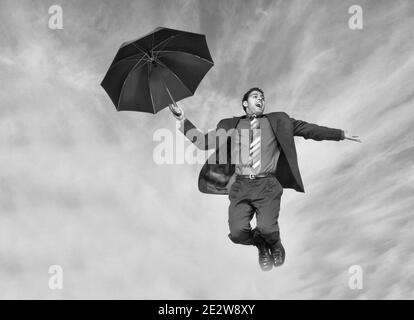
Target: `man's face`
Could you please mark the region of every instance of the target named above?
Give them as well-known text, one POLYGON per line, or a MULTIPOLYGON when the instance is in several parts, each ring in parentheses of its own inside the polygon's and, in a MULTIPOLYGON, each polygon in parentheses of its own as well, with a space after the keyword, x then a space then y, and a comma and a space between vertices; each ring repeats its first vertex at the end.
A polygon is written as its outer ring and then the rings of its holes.
POLYGON ((246 109, 246 113, 249 114, 253 114, 260 115, 264 112, 265 106, 265 101, 264 96, 261 92, 257 91, 252 91, 249 95, 247 101, 243 101, 243 105, 246 109))

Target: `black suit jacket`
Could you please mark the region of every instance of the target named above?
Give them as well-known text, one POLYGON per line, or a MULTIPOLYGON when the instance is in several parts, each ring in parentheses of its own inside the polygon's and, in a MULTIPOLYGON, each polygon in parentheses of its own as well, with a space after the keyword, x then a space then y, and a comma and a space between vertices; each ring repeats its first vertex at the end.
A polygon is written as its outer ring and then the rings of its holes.
MULTIPOLYGON (((291 188, 304 193, 304 189, 297 161, 297 155, 294 140, 294 136, 301 136, 307 139, 311 139, 319 141, 324 140, 330 140, 339 141, 344 139, 344 132, 339 129, 330 128, 309 123, 291 118, 285 112, 275 112, 262 115, 268 118, 280 148, 280 154, 275 175, 278 180, 284 188, 291 188)), ((235 165, 231 160, 231 141, 232 137, 230 133, 225 143, 218 144, 215 151, 203 167, 199 175, 198 186, 200 191, 204 193, 217 194, 228 194, 231 186, 235 179, 235 165), (224 164, 219 159, 224 152, 228 161, 224 164)), ((221 120, 218 124, 216 130, 223 129, 227 131, 234 130, 242 117, 234 117, 221 120)), ((186 118, 181 129, 186 136, 191 129, 200 131, 186 118)), ((203 135, 205 141, 204 145, 206 150, 210 148, 212 139, 211 133, 203 135)), ((188 137, 193 143, 197 141, 197 136, 188 137)))

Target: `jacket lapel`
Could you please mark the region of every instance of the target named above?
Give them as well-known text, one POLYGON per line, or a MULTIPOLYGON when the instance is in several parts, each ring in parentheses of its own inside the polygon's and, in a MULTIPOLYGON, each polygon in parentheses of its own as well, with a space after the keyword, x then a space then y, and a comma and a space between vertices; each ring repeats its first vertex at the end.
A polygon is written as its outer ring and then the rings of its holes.
POLYGON ((242 117, 238 116, 240 117, 234 117, 230 119, 231 121, 231 125, 230 123, 231 127, 229 128, 235 129, 237 126, 239 122, 242 117))
POLYGON ((279 134, 280 136, 280 132, 279 130, 281 118, 279 117, 277 113, 269 113, 271 114, 266 114, 264 115, 269 121, 273 131, 278 141, 280 141, 281 140, 279 134))

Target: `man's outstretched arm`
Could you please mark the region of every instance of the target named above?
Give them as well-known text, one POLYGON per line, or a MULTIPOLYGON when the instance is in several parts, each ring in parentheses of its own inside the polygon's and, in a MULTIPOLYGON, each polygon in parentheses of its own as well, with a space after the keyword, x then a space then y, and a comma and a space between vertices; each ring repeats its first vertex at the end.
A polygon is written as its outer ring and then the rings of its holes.
POLYGON ((179 130, 194 144, 201 150, 207 150, 215 148, 215 135, 209 134, 210 133, 205 134, 199 129, 189 120, 186 118, 182 109, 176 105, 170 105, 170 109, 174 117, 180 122, 180 126, 179 130))
POLYGON ((291 118, 290 119, 292 123, 295 136, 301 136, 306 139, 310 139, 318 141, 327 140, 331 140, 338 141, 346 139, 358 142, 362 142, 359 136, 353 135, 348 134, 348 132, 340 129, 331 128, 310 123, 300 120, 298 120, 291 118))

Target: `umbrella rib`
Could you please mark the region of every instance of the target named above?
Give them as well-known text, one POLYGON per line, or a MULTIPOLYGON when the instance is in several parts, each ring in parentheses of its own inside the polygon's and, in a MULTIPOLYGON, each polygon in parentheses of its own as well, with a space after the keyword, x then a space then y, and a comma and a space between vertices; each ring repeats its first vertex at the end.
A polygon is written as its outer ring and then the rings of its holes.
POLYGON ((154 114, 156 113, 155 108, 155 107, 152 94, 150 83, 150 68, 148 68, 147 76, 148 82, 148 89, 150 94, 151 102, 153 109, 154 114))
POLYGON ((158 53, 157 57, 159 57, 159 56, 161 52, 166 53, 179 53, 183 54, 190 55, 206 62, 210 64, 214 65, 214 62, 208 60, 208 59, 201 57, 198 55, 182 51, 176 50, 160 50, 160 53, 158 53))
POLYGON ((155 59, 158 58, 159 52, 160 52, 167 46, 170 41, 174 39, 177 35, 173 35, 168 38, 164 40, 158 44, 154 47, 152 48, 152 52, 158 52, 155 57, 155 59), (161 50, 153 50, 159 47, 162 47, 161 50))
POLYGON ((154 41, 154 33, 152 33, 152 37, 151 48, 151 59, 153 57, 153 53, 154 41))
POLYGON ((124 88, 125 84, 127 81, 132 72, 146 65, 146 63, 143 64, 138 67, 137 67, 140 62, 145 58, 143 56, 134 66, 128 73, 128 74, 125 79, 122 85, 120 92, 119 99, 118 97, 117 109, 119 112, 119 107, 120 99, 122 95, 124 88))
POLYGON ((143 58, 143 56, 132 59, 128 59, 133 56, 132 55, 116 62, 115 64, 111 65, 108 71, 108 72, 119 64, 125 62, 136 60, 142 60, 143 58))
MULTIPOLYGON (((169 37, 166 39, 165 39, 152 48, 153 49, 155 49, 162 45, 166 42, 168 42, 164 45, 167 45, 169 41, 170 41, 178 35, 176 34, 174 35, 173 35, 169 37)), ((157 50, 152 50, 155 51, 157 50)))
MULTIPOLYGON (((153 52, 151 53, 158 52, 158 54, 154 57, 157 58, 159 53, 165 51, 163 52, 174 51, 172 50, 162 50, 164 49, 157 50, 153 50, 162 46, 164 46, 165 47, 168 43, 176 37, 180 35, 181 34, 175 34, 165 39, 156 45, 152 47, 151 51, 153 52)), ((147 53, 140 47, 133 42, 131 44, 133 45, 143 53, 149 57, 147 53)), ((128 56, 123 59, 124 60, 135 55, 136 54, 129 56, 128 56)), ((175 51, 178 52, 183 52, 181 51, 175 51)), ((202 59, 204 58, 199 57, 202 59)))
POLYGON ((142 53, 148 57, 148 59, 152 59, 151 58, 145 50, 140 47, 135 43, 132 43, 133 46, 142 52, 142 53))
MULTIPOLYGON (((178 35, 173 35, 166 39, 161 42, 155 46, 154 47, 153 49, 157 48, 162 45, 164 44, 165 43, 164 42, 172 40, 173 38, 177 36, 178 35)), ((134 42, 130 43, 135 46, 138 50, 139 49, 141 54, 147 55, 147 57, 149 57, 147 53, 141 48, 136 46, 134 42)), ((131 55, 126 57, 119 61, 123 61, 127 59, 136 55, 138 54, 133 54, 131 55)), ((158 50, 153 50, 153 52, 158 52, 158 50)), ((166 46, 167 44, 167 43, 165 44, 166 46)), ((162 51, 161 49, 160 51, 162 51)))

